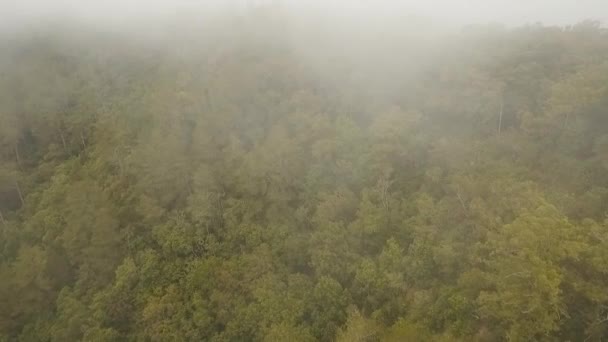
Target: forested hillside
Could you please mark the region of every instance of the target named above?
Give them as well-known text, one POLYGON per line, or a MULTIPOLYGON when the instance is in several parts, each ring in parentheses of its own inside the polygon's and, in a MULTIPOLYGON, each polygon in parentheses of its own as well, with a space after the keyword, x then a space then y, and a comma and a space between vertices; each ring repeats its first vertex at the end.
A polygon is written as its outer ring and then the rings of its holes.
POLYGON ((528 26, 519 28, 477 27, 445 32, 421 22, 337 23, 299 21, 274 8, 264 8, 202 23, 180 22, 157 34, 132 36, 64 24, 0 38, 0 341, 605 341, 608 337, 608 32, 592 21, 569 27, 528 26))

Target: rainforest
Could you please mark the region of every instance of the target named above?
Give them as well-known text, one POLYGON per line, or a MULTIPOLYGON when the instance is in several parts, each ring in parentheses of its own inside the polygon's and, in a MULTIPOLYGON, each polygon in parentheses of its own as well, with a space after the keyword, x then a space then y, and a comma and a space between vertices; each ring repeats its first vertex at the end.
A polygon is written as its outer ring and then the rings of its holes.
POLYGON ((608 337, 608 31, 598 22, 584 21, 570 25, 474 25, 448 30, 418 18, 344 21, 335 16, 293 16, 277 6, 260 6, 237 13, 165 23, 163 29, 134 35, 65 21, 24 30, 0 33, 0 341, 362 341, 605 341, 608 337))

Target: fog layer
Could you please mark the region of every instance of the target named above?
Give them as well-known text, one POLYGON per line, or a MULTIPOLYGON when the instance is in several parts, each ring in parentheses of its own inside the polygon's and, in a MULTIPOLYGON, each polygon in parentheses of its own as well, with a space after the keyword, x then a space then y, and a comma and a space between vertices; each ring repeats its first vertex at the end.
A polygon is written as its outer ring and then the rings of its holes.
POLYGON ((159 0, 150 1, 134 0, 87 1, 65 0, 50 1, 34 0, 9 0, 0 3, 0 25, 3 29, 33 25, 42 22, 70 18, 84 21, 90 24, 113 26, 136 26, 143 23, 159 23, 170 17, 177 18, 186 15, 198 15, 209 14, 218 11, 240 11, 253 7, 268 4, 279 4, 296 12, 314 9, 326 11, 338 17, 356 17, 362 14, 368 15, 372 14, 378 17, 397 15, 409 17, 419 17, 446 24, 459 26, 473 24, 500 23, 508 25, 517 25, 540 22, 549 25, 566 25, 589 19, 605 22, 608 18, 608 2, 601 0, 527 0, 450 0, 352 1, 239 0, 226 1, 194 0, 163 1, 159 0))

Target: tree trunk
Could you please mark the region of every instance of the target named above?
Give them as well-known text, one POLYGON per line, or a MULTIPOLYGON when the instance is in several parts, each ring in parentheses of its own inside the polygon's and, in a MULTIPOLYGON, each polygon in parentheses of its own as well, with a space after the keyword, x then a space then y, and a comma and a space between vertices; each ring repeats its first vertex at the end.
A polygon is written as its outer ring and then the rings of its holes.
POLYGON ((21 190, 17 180, 14 181, 15 187, 16 191, 17 190, 22 206, 24 206, 25 205, 24 200, 24 198, 21 190))
POLYGON ((65 152, 67 152, 67 146, 64 135, 62 130, 59 131, 59 132, 61 139, 64 151, 65 152))
POLYGON ((86 149, 87 146, 86 143, 84 136, 81 130, 80 134, 81 140, 83 147, 83 149, 86 149))
POLYGON ((457 197, 462 207, 466 214, 467 210, 465 203, 460 194, 460 192, 457 192, 457 197))
POLYGON ((18 144, 19 143, 15 143, 14 146, 14 151, 18 168, 21 170, 21 158, 19 153, 18 144))
POLYGON ((465 217, 469 217, 469 212, 467 206, 464 201, 461 195, 460 191, 460 187, 458 186, 456 190, 456 192, 457 198, 461 205, 464 213, 465 217))

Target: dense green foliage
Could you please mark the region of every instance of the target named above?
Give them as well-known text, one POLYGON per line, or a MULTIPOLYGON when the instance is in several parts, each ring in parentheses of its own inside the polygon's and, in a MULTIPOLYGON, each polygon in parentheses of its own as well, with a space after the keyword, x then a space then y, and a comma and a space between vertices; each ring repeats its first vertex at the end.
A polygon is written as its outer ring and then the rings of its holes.
POLYGON ((243 16, 165 32, 163 37, 132 38, 108 33, 62 28, 0 41, 0 341, 555 341, 599 341, 608 339, 608 32, 591 22, 570 27, 472 28, 450 35, 403 25, 358 31, 346 24, 331 26, 286 20, 283 14, 261 9, 243 16))

